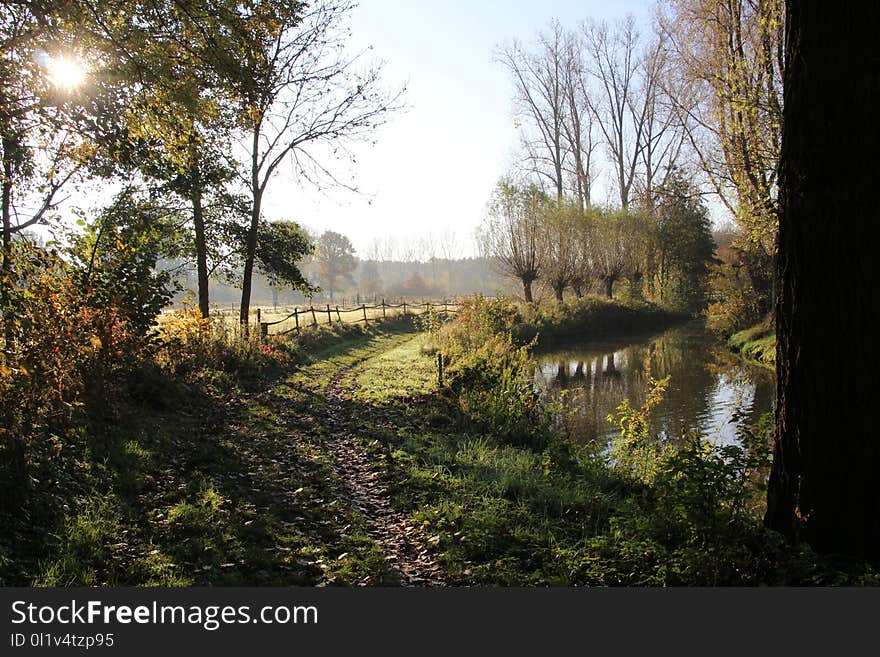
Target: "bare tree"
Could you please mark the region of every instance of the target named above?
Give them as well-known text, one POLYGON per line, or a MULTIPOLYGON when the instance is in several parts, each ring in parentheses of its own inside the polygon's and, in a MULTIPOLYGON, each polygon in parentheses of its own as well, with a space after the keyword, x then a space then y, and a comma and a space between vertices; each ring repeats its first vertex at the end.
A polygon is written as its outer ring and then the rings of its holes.
POLYGON ((493 259, 503 274, 520 280, 523 287, 524 297, 527 302, 533 302, 532 286, 541 272, 541 207, 547 204, 546 197, 535 187, 522 188, 508 178, 500 181, 496 187, 489 205, 489 213, 478 235, 481 252, 486 257, 493 259))
MULTIPOLYGON (((241 74, 233 80, 241 105, 241 120, 248 136, 245 144, 248 175, 244 181, 252 198, 239 320, 247 330, 254 262, 263 197, 270 181, 283 162, 291 160, 299 177, 312 182, 344 185, 327 166, 324 147, 332 144, 331 152, 350 155, 346 145, 369 136, 395 106, 399 95, 389 94, 380 89, 381 66, 376 65, 359 72, 360 54, 348 55, 345 49, 347 34, 342 22, 353 6, 346 0, 322 0, 305 8, 298 2, 281 2, 273 5, 271 20, 262 20, 255 29, 244 29, 237 46, 242 68, 241 74)), ((253 23, 244 20, 245 28, 253 23)))
POLYGON ((675 83, 670 71, 670 57, 662 33, 643 50, 640 71, 640 86, 638 98, 641 103, 643 126, 640 152, 641 174, 635 181, 643 205, 652 210, 655 204, 656 190, 664 187, 679 160, 685 141, 684 121, 675 106, 674 96, 675 83))
POLYGON ((632 189, 643 147, 643 136, 646 112, 645 99, 639 97, 640 37, 631 14, 612 28, 605 22, 587 22, 581 28, 591 71, 597 82, 599 91, 597 101, 591 105, 599 127, 614 165, 614 170, 621 206, 625 209, 629 207, 632 189))
POLYGON ((593 162, 593 153, 595 149, 593 101, 589 74, 583 60, 583 53, 581 40, 577 34, 569 33, 566 38, 564 65, 564 90, 565 112, 563 126, 566 143, 570 158, 568 169, 574 181, 573 189, 582 211, 592 206, 592 184, 595 177, 593 162))
POLYGON ((551 21, 547 32, 539 32, 536 37, 535 49, 530 51, 520 42, 515 40, 496 49, 495 58, 511 73, 516 91, 515 99, 517 115, 527 126, 523 133, 523 140, 529 163, 529 170, 551 183, 558 201, 563 198, 565 161, 567 156, 565 129, 566 99, 565 78, 568 54, 567 37, 559 21, 551 21))

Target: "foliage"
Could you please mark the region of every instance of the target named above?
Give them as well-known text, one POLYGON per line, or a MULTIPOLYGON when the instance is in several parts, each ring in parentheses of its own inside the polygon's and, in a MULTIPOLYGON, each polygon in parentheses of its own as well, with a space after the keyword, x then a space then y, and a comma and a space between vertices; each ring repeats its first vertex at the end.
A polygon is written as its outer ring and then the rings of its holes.
POLYGON ((624 399, 616 410, 616 414, 609 415, 607 419, 610 423, 617 426, 619 433, 613 440, 610 451, 610 457, 615 468, 626 476, 646 484, 651 484, 657 475, 659 463, 663 458, 668 446, 658 439, 650 435, 649 420, 651 411, 661 402, 669 381, 669 376, 657 381, 647 372, 647 392, 645 401, 641 407, 633 408, 629 399, 624 399))
POLYGON ((97 427, 92 436, 99 439, 104 421, 112 421, 113 407, 120 393, 118 383, 141 359, 148 358, 153 346, 148 323, 152 311, 170 297, 165 276, 148 274, 155 263, 155 254, 149 249, 141 250, 126 240, 125 232, 116 232, 103 246, 91 245, 92 258, 82 261, 79 245, 73 245, 66 261, 57 253, 29 243, 18 243, 15 255, 19 277, 7 290, 7 297, 17 312, 4 315, 0 324, 6 343, 0 363, 0 439, 0 460, 3 470, 4 504, 19 505, 27 499, 34 472, 44 468, 68 447, 70 441, 77 441, 83 426, 97 427))
POLYGON ((546 196, 534 185, 526 187, 519 185, 511 178, 503 178, 497 184, 489 205, 489 212, 479 234, 481 249, 484 255, 494 260, 502 273, 522 282, 525 301, 532 302, 532 284, 541 274, 541 213, 547 202, 546 196))
POLYGON ((545 438, 549 420, 541 405, 539 396, 533 384, 534 363, 529 354, 530 344, 515 347, 510 333, 499 329, 514 308, 509 301, 501 300, 486 301, 478 297, 472 302, 461 305, 454 321, 439 325, 435 332, 436 347, 442 355, 450 385, 459 392, 461 411, 478 427, 488 430, 514 444, 541 445, 545 438))
POLYGON ((666 186, 658 191, 656 210, 660 296, 667 304, 675 308, 692 311, 702 308, 707 298, 709 282, 709 269, 711 264, 719 262, 714 258, 715 245, 711 231, 711 224, 706 206, 702 203, 696 189, 677 171, 670 175, 666 186))
POLYGON ((319 281, 322 288, 327 291, 332 299, 334 291, 338 291, 353 282, 352 276, 357 264, 354 255, 354 248, 347 237, 339 233, 327 230, 319 237, 315 245, 314 253, 319 281))

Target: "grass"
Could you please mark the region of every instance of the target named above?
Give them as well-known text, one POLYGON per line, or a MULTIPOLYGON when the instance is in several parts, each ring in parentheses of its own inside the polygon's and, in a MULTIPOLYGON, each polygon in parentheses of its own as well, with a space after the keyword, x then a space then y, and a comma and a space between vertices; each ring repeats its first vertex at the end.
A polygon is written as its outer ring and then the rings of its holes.
POLYGON ((352 327, 313 334, 297 355, 301 364, 292 370, 237 373, 199 371, 185 383, 158 372, 140 372, 130 394, 100 441, 90 438, 95 447, 67 457, 67 469, 58 475, 69 480, 53 514, 43 508, 41 517, 0 517, 5 530, 0 541, 0 581, 5 585, 71 586, 140 585, 313 585, 321 583, 396 583, 380 551, 367 534, 364 519, 346 504, 332 470, 323 424, 323 391, 338 369, 361 359, 414 329, 410 320, 391 320, 367 329, 352 327))
MULTIPOLYGON (((295 310, 299 310, 299 326, 302 328, 340 324, 360 324, 364 322, 364 314, 360 306, 345 308, 340 305, 338 314, 336 305, 330 304, 331 311, 329 317, 325 306, 314 305, 314 316, 307 306, 260 307, 260 316, 261 322, 279 322, 268 327, 269 335, 276 335, 296 329, 296 320, 290 316, 295 310)), ((366 313, 367 323, 406 316, 419 316, 425 314, 424 304, 408 303, 405 314, 403 307, 372 308, 367 304, 366 313)), ((232 329, 237 328, 239 324, 238 309, 219 309, 211 314, 218 321, 232 329)), ((250 313, 252 323, 256 324, 256 307, 250 313)), ((448 307, 453 310, 458 306, 455 302, 449 302, 448 307)))
POLYGON ((772 319, 766 319, 759 324, 734 334, 729 338, 727 343, 730 348, 747 359, 760 365, 771 369, 775 368, 776 354, 776 345, 775 326, 772 319))

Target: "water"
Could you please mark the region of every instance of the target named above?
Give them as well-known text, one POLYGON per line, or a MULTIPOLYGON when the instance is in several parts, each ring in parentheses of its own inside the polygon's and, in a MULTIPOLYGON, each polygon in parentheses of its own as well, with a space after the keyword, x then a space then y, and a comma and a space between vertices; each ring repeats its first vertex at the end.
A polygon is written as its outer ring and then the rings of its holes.
POLYGON ((738 427, 745 422, 753 422, 763 413, 772 410, 774 393, 774 374, 767 369, 745 364, 725 351, 700 322, 693 322, 655 335, 574 343, 535 354, 539 363, 535 379, 549 396, 560 403, 559 421, 576 441, 604 446, 617 431, 607 418, 625 398, 634 406, 639 407, 645 401, 648 372, 657 380, 670 374, 670 380, 662 401, 652 412, 652 433, 674 438, 695 429, 721 443, 736 441, 738 427))

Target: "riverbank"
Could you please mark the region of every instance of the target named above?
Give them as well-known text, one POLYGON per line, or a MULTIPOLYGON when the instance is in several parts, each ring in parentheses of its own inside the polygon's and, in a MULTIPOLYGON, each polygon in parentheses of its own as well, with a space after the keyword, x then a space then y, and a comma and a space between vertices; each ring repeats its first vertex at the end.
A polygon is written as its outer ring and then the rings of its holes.
POLYGON ((757 325, 733 334, 727 341, 728 348, 746 359, 768 369, 775 369, 776 355, 776 343, 775 326, 772 321, 766 320, 757 325))
POLYGON ((660 383, 644 406, 621 405, 614 417, 621 434, 609 453, 598 453, 562 438, 534 387, 534 364, 527 351, 492 329, 495 303, 466 310, 453 322, 435 321, 427 334, 410 318, 288 342, 279 339, 256 348, 249 367, 227 365, 141 375, 117 409, 101 452, 96 441, 55 464, 55 480, 26 514, 0 516, 0 578, 4 585, 72 586, 379 585, 708 585, 870 582, 870 571, 845 576, 800 549, 789 549, 759 523, 763 494, 753 475, 767 465, 766 438, 756 427, 743 434, 741 445, 719 447, 694 434, 673 448, 649 435, 645 418, 663 389, 660 383), (439 385, 436 349, 442 344, 449 368, 439 385), (447 349, 452 339, 469 341, 457 350, 447 349))
MULTIPOLYGON (((505 298, 494 299, 488 308, 487 317, 495 331, 509 333, 517 344, 528 344, 534 341, 543 347, 574 338, 586 340, 625 336, 641 332, 656 331, 689 319, 688 315, 670 311, 652 302, 614 299, 591 295, 581 298, 570 299, 563 302, 547 302, 539 304, 524 304, 505 298)), ((483 303, 478 297, 473 303, 483 303)))

